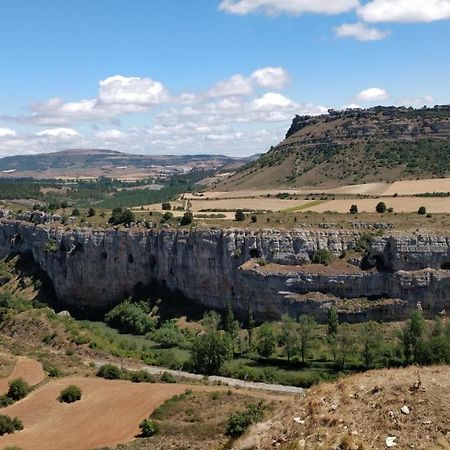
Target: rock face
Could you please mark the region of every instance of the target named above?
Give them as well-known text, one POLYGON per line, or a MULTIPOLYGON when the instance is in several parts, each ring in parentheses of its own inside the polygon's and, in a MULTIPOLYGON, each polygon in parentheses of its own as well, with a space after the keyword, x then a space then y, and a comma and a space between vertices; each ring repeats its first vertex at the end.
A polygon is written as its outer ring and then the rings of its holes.
POLYGON ((369 250, 370 258, 379 269, 345 271, 337 273, 305 270, 299 265, 309 262, 312 255, 318 248, 327 248, 337 256, 353 248, 360 234, 355 231, 310 231, 282 232, 271 230, 252 232, 240 230, 147 230, 137 229, 96 231, 88 229, 66 230, 5 220, 0 222, 0 257, 18 253, 29 253, 50 278, 60 302, 68 308, 103 309, 124 299, 138 286, 150 286, 154 281, 171 291, 181 293, 186 300, 209 308, 223 309, 230 301, 237 313, 244 317, 250 304, 257 320, 275 319, 286 313, 296 316, 307 311, 322 320, 325 312, 334 302, 343 318, 350 321, 373 319, 394 320, 404 318, 419 301, 426 313, 435 314, 450 306, 450 237, 405 235, 393 234, 374 238, 369 250))

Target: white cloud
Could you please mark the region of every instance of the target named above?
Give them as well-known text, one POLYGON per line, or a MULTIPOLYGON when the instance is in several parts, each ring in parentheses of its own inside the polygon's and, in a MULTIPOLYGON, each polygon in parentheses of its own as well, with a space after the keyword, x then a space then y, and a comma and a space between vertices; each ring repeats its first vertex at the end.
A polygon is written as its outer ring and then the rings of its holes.
POLYGON ((358 0, 222 0, 219 7, 220 10, 235 14, 242 15, 261 12, 272 15, 282 13, 299 15, 305 13, 333 14, 346 13, 360 5, 358 0))
POLYGON ((0 128, 0 138, 7 137, 14 137, 17 135, 16 131, 13 130, 9 128, 0 128))
POLYGON ((385 89, 374 87, 363 90, 359 93, 357 97, 359 101, 370 102, 385 100, 386 100, 390 97, 388 93, 385 89))
POLYGON ((285 109, 290 109, 294 108, 298 106, 296 103, 279 93, 268 92, 262 96, 253 100, 252 103, 252 107, 256 110, 262 110, 285 109))
POLYGON ((429 22, 446 19, 450 19, 450 0, 372 0, 358 8, 358 14, 365 22, 429 22))
POLYGON ((209 97, 228 96, 243 95, 247 95, 251 94, 253 88, 251 79, 243 76, 243 75, 238 74, 233 76, 227 80, 218 82, 215 86, 208 91, 207 94, 209 97))
POLYGON ((436 101, 434 97, 430 95, 426 95, 422 97, 404 97, 400 98, 395 102, 397 106, 419 107, 426 106, 424 105, 430 106, 435 105, 436 101))
POLYGON ((372 27, 370 27, 363 23, 358 22, 356 23, 345 23, 335 28, 336 35, 340 37, 350 37, 360 41, 372 41, 381 40, 390 35, 390 31, 385 31, 372 27))
POLYGON ((168 94, 162 83, 155 81, 150 78, 126 77, 119 75, 115 75, 100 81, 99 100, 106 105, 133 105, 148 106, 163 103, 168 100, 168 94))
POLYGON ((254 71, 251 77, 258 85, 265 88, 274 89, 281 89, 287 85, 290 78, 288 72, 284 68, 280 67, 267 67, 254 71))
POLYGON ((115 129, 110 129, 108 130, 102 130, 95 133, 96 137, 100 139, 109 140, 121 139, 125 137, 125 135, 122 131, 115 129))
POLYGON ((70 138, 79 136, 78 132, 73 129, 69 128, 56 128, 52 129, 49 129, 41 131, 36 134, 38 136, 50 137, 63 138, 70 138))

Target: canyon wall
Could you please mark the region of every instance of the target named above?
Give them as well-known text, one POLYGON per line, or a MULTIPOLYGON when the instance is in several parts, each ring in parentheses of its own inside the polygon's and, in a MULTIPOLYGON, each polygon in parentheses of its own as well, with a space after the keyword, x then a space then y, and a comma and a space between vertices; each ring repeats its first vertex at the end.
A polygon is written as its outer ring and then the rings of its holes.
POLYGON ((365 270, 355 266, 353 270, 339 272, 315 270, 309 259, 318 248, 327 248, 337 256, 342 256, 353 249, 360 235, 356 232, 339 230, 285 232, 273 230, 264 230, 256 232, 240 230, 149 230, 137 228, 104 230, 51 228, 22 222, 0 220, 0 257, 21 253, 31 255, 52 281, 58 300, 68 308, 104 309, 128 297, 139 286, 148 290, 154 281, 168 290, 181 294, 188 303, 221 310, 230 302, 237 313, 244 317, 250 304, 257 320, 276 319, 285 313, 296 315, 306 312, 314 314, 320 321, 331 304, 335 304, 341 316, 350 321, 404 319, 420 301, 425 312, 434 314, 450 307, 450 259, 450 237, 391 233, 373 238, 367 259, 373 263, 365 270))

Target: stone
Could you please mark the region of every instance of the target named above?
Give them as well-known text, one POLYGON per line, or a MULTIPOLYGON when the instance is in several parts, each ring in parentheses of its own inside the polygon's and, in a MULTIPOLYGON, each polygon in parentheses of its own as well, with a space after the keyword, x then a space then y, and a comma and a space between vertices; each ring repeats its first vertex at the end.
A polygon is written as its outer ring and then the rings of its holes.
POLYGON ((387 437, 385 441, 386 447, 388 448, 392 448, 396 446, 397 446, 396 439, 398 438, 394 437, 387 437))
POLYGON ((410 410, 408 406, 404 405, 401 409, 401 412, 406 415, 410 414, 410 410))

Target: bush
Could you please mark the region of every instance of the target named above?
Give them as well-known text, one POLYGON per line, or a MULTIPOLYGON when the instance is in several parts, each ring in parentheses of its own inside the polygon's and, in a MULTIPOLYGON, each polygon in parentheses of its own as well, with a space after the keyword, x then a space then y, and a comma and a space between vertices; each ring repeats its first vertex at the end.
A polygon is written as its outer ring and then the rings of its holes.
POLYGON ((80 212, 78 208, 74 208, 76 209, 73 209, 71 215, 74 216, 80 216, 80 212))
POLYGON ((44 248, 44 251, 48 253, 53 253, 57 252, 58 248, 58 242, 54 239, 49 239, 46 244, 44 248))
POLYGON ((9 389, 7 395, 10 398, 16 401, 21 399, 27 396, 31 389, 27 382, 25 382, 22 378, 18 378, 13 380, 9 383, 9 389))
POLYGON ((426 215, 427 211, 426 212, 426 207, 422 206, 420 208, 419 206, 418 213, 420 215, 426 215))
POLYGON ((120 368, 114 365, 110 364, 106 364, 101 367, 97 370, 96 376, 111 380, 117 379, 121 379, 122 377, 122 372, 120 368))
POLYGON ((379 213, 385 213, 387 210, 386 204, 383 202, 379 202, 376 206, 376 212, 379 213))
POLYGON ((21 421, 17 418, 11 419, 9 416, 5 415, 0 415, 0 436, 1 436, 5 434, 11 434, 15 432, 23 429, 23 425, 21 421))
POLYGON ((167 211, 163 214, 162 219, 163 220, 161 221, 166 222, 172 219, 173 218, 173 214, 171 212, 167 211))
POLYGON ((162 204, 162 210, 169 211, 172 209, 171 204, 169 202, 165 202, 163 203, 162 204))
POLYGON ((350 214, 357 214, 358 212, 358 206, 356 204, 352 204, 354 205, 351 205, 350 210, 349 209, 350 214))
POLYGON ((68 387, 61 391, 59 398, 60 403, 61 402, 68 403, 72 403, 81 400, 82 394, 80 388, 74 385, 69 385, 68 387))
POLYGON ((257 221, 257 215, 253 214, 251 217, 251 221, 252 223, 256 223, 257 221))
POLYGON ((139 370, 131 373, 130 377, 130 381, 131 381, 135 383, 147 382, 154 383, 155 379, 151 374, 144 370, 139 370))
POLYGON ((245 216, 244 212, 240 209, 237 209, 235 215, 235 220, 238 221, 243 221, 245 220, 245 216))
POLYGON ((323 248, 315 251, 311 259, 312 263, 315 264, 320 264, 327 265, 332 261, 333 257, 333 255, 331 251, 327 249, 323 248))
POLYGON ((96 213, 95 209, 91 207, 91 208, 88 209, 87 217, 88 215, 88 217, 92 217, 96 215, 96 213))
POLYGON ((233 414, 229 417, 226 431, 225 435, 232 437, 237 437, 243 434, 246 429, 252 424, 259 422, 263 419, 264 404, 261 400, 258 404, 251 404, 247 405, 247 411, 233 414))
POLYGON ((152 333, 151 337, 155 342, 159 343, 161 348, 171 348, 182 345, 185 341, 185 337, 174 321, 166 321, 159 329, 152 333))
POLYGON ((125 225, 130 224, 130 223, 135 221, 135 216, 133 212, 128 209, 124 210, 120 207, 113 209, 111 216, 108 221, 109 223, 114 225, 125 224, 125 225))
POLYGON ((185 226, 191 224, 193 220, 193 216, 192 212, 188 211, 189 212, 185 212, 183 216, 180 220, 180 224, 181 226, 185 226))
POLYGON ((157 434, 159 430, 158 424, 154 421, 150 419, 144 419, 140 424, 139 426, 141 430, 141 436, 144 437, 151 437, 157 434))
POLYGON ((167 383, 176 383, 176 380, 174 376, 170 373, 166 371, 161 375, 161 381, 167 383))
POLYGON ((156 323, 156 319, 149 316, 144 304, 132 303, 129 301, 125 301, 115 307, 105 315, 105 322, 110 326, 124 333, 129 333, 139 335, 144 335, 149 332, 153 331, 156 323))

